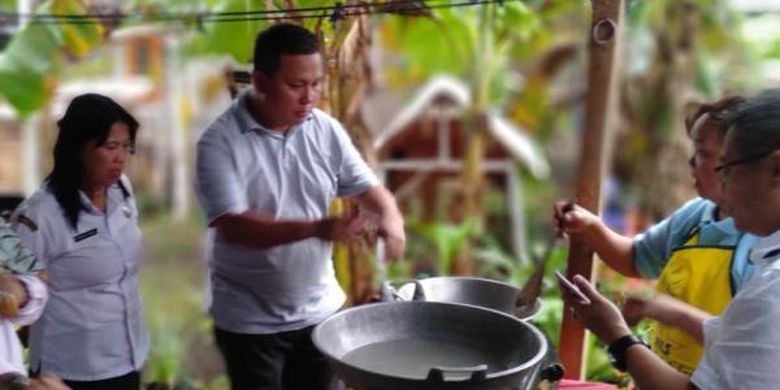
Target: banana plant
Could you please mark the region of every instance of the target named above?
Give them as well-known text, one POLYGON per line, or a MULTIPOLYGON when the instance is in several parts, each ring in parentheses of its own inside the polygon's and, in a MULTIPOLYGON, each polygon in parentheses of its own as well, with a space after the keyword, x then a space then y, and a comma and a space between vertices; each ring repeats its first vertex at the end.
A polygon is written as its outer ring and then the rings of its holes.
MULTIPOLYGON (((520 1, 508 1, 500 4, 492 3, 469 7, 447 7, 432 9, 430 17, 418 18, 384 18, 380 27, 383 39, 389 48, 403 54, 404 61, 400 67, 388 70, 389 80, 419 82, 434 74, 444 72, 458 75, 471 86, 471 102, 466 115, 464 128, 467 139, 461 183, 461 190, 463 202, 463 215, 481 222, 483 218, 482 201, 484 187, 482 169, 486 137, 487 109, 500 107, 507 94, 506 87, 512 53, 520 43, 528 40, 539 26, 538 20, 533 11, 520 1)), ((458 260, 453 263, 453 269, 445 272, 469 274, 473 272, 474 265, 469 254, 469 243, 465 242, 458 260)))
POLYGON ((479 230, 479 225, 475 219, 467 219, 463 222, 458 224, 443 222, 430 222, 412 221, 407 224, 409 231, 419 236, 429 244, 433 249, 436 255, 436 270, 439 275, 444 275, 448 273, 458 253, 467 242, 471 236, 476 235, 479 230))
MULTIPOLYGON (((0 96, 12 105, 21 117, 25 117, 37 110, 47 101, 57 80, 57 76, 67 61, 84 57, 103 43, 103 26, 98 23, 72 24, 37 23, 33 22, 25 25, 16 33, 0 56, 0 96)), ((80 0, 49 0, 36 9, 36 13, 59 14, 88 14, 88 10, 80 0)))

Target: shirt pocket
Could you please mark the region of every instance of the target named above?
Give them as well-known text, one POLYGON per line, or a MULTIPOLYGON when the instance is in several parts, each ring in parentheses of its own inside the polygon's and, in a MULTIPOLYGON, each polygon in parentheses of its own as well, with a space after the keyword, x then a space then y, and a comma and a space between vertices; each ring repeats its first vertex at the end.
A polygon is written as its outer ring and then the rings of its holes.
POLYGON ((68 244, 66 250, 50 261, 48 266, 51 288, 56 291, 74 290, 91 288, 118 283, 126 275, 126 269, 122 260, 124 256, 117 243, 103 237, 99 232, 93 236, 79 240, 78 242, 74 239, 68 244))

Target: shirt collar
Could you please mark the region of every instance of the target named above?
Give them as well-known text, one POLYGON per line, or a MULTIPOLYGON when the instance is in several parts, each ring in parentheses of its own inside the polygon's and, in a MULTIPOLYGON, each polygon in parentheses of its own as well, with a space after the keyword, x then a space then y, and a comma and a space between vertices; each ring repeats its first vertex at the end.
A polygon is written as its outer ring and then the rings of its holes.
POLYGON ((750 260, 755 264, 762 268, 766 267, 780 257, 780 229, 774 233, 768 236, 761 238, 754 246, 750 255, 750 260))
MULTIPOLYGON (((294 125, 285 133, 273 130, 258 123, 250 113, 247 106, 247 100, 249 96, 253 92, 251 88, 248 88, 241 92, 233 102, 233 107, 240 129, 241 133, 255 132, 259 134, 267 135, 278 138, 284 138, 290 136, 301 127, 301 124, 294 125)), ((308 121, 313 119, 313 113, 309 113, 304 122, 308 121)))
POLYGON ((732 218, 729 217, 718 220, 716 217, 719 207, 716 203, 709 201, 707 206, 704 211, 701 218, 702 226, 710 224, 726 234, 733 235, 738 235, 739 233, 735 227, 732 218))
MULTIPOLYGON (((111 214, 114 209, 116 209, 117 205, 123 202, 124 198, 124 194, 119 187, 119 184, 115 183, 108 188, 106 192, 107 200, 106 215, 111 214)), ((79 196, 83 206, 86 211, 91 214, 103 214, 103 212, 95 208, 88 196, 83 191, 79 190, 79 196)))
POLYGON ((260 125, 251 115, 246 104, 249 96, 252 93, 251 88, 248 88, 241 92, 233 102, 233 108, 236 118, 240 125, 240 131, 243 133, 254 131, 260 131, 271 132, 272 130, 260 125))

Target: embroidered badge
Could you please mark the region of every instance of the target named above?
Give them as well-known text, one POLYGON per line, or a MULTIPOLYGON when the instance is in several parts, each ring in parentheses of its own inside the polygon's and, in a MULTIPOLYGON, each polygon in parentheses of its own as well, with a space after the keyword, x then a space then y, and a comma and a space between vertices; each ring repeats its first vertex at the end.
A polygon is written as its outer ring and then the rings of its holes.
POLYGON ((38 227, 36 223, 31 219, 25 215, 23 214, 18 214, 16 217, 16 221, 26 226, 33 232, 37 231, 38 227))
POLYGON ((95 228, 88 231, 79 234, 74 237, 75 242, 79 242, 96 235, 98 234, 97 228, 95 228))

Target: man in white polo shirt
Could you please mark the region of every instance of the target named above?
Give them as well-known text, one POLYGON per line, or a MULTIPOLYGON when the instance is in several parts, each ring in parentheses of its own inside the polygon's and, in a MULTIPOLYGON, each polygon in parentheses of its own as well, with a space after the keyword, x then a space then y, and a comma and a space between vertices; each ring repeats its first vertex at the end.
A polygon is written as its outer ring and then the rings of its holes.
POLYGON ((363 226, 364 217, 328 218, 329 207, 334 197, 352 197, 362 209, 378 216, 378 232, 384 238, 389 258, 402 256, 405 245, 402 217, 391 194, 382 186, 358 153, 346 132, 338 121, 314 107, 318 100, 324 73, 317 37, 303 27, 280 23, 258 34, 255 44, 252 88, 238 96, 229 109, 213 122, 200 137, 197 147, 197 192, 210 227, 215 229, 210 258, 212 300, 210 310, 215 322, 215 338, 224 358, 233 389, 325 389, 332 375, 310 339, 311 328, 342 307, 346 297, 337 282, 331 259, 333 240, 346 240, 363 226))

